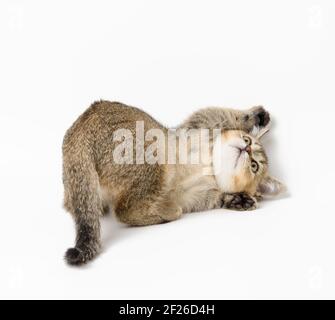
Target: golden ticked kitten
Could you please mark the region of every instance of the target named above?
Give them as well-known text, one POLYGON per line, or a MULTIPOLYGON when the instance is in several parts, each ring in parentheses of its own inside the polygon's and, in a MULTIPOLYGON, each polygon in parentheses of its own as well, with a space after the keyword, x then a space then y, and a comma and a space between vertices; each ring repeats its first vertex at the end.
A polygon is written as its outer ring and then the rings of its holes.
MULTIPOLYGON (((283 189, 279 182, 268 175, 267 159, 259 140, 270 120, 270 114, 261 106, 253 107, 247 110, 238 110, 219 107, 204 108, 194 113, 176 128, 175 135, 185 131, 189 133, 203 129, 221 132, 222 141, 212 138, 210 144, 212 160, 207 167, 201 164, 148 162, 156 157, 155 152, 151 152, 159 139, 164 142, 170 130, 140 109, 117 102, 99 101, 92 104, 73 124, 66 132, 63 142, 63 165, 64 207, 73 217, 76 228, 75 246, 67 250, 65 257, 69 264, 80 265, 94 258, 101 251, 100 217, 112 210, 121 222, 135 226, 156 224, 176 220, 184 213, 214 209, 222 207, 237 210, 250 210, 256 208, 257 200, 263 195, 275 194, 283 189), (150 156, 144 161, 144 156, 149 152, 150 156)), ((186 146, 185 151, 192 153, 193 149, 188 147, 188 142, 184 143, 178 138, 178 146, 186 146)), ((156 150, 158 154, 166 149, 163 143, 161 148, 156 150)))

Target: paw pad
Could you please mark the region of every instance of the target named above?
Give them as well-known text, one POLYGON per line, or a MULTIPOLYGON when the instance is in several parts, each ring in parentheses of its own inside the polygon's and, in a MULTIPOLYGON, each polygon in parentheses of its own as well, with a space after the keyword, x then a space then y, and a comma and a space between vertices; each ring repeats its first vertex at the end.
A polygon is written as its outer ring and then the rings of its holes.
POLYGON ((237 193, 231 195, 231 199, 225 203, 225 206, 230 209, 240 210, 241 211, 248 210, 252 210, 256 208, 256 202, 252 197, 245 193, 237 193))

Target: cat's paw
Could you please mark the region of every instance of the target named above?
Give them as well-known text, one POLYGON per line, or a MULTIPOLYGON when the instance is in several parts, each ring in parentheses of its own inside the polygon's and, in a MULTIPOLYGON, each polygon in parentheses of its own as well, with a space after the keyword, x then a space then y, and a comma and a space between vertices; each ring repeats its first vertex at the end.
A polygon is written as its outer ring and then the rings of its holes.
POLYGON ((170 208, 166 208, 166 210, 164 210, 164 214, 160 215, 164 222, 168 222, 173 221, 179 219, 182 215, 182 208, 178 206, 179 207, 171 206, 170 208))
POLYGON ((239 193, 229 194, 225 194, 224 193, 222 206, 228 209, 236 210, 241 211, 255 210, 257 207, 257 202, 255 198, 244 192, 239 193))
POLYGON ((261 128, 266 126, 269 124, 270 120, 270 116, 269 112, 265 110, 263 106, 256 106, 252 108, 251 108, 245 118, 249 123, 251 127, 256 126, 261 128))

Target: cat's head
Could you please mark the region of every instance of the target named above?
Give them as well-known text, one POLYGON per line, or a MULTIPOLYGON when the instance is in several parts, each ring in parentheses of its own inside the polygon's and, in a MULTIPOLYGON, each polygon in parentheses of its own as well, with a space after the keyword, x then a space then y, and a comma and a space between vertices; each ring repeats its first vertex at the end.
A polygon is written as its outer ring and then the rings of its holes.
POLYGON ((264 129, 260 131, 255 131, 249 134, 239 130, 231 130, 225 131, 214 141, 213 156, 213 162, 216 179, 219 186, 223 192, 231 193, 242 192, 247 192, 252 195, 273 196, 277 195, 283 192, 285 188, 281 182, 269 175, 268 170, 268 158, 260 141, 261 138, 269 129, 264 129))

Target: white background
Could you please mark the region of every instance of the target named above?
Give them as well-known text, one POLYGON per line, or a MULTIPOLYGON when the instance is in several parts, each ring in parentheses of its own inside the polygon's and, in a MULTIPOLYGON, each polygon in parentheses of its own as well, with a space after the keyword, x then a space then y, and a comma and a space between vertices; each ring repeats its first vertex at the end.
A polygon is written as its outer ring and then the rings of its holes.
POLYGON ((0 168, 0 298, 139 298, 335 298, 335 258, 334 139, 335 1, 210 1, 128 1, 34 1, 2 0, 0 6, 0 130, 1 147, 0 168), (74 243, 74 231, 71 216, 62 209, 61 146, 65 131, 92 102, 100 98, 119 101, 140 107, 168 126, 177 125, 188 115, 200 107, 212 105, 242 108, 262 104, 273 114, 274 126, 266 144, 273 173, 287 184, 290 194, 277 200, 263 202, 260 209, 252 213, 239 213, 222 210, 187 215, 174 223, 140 228, 127 228, 110 217, 103 220, 104 252, 95 261, 80 269, 68 267, 63 260, 63 253, 74 243))

